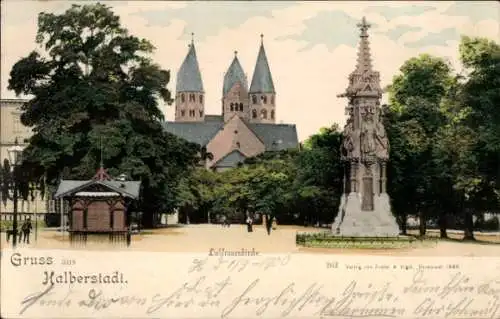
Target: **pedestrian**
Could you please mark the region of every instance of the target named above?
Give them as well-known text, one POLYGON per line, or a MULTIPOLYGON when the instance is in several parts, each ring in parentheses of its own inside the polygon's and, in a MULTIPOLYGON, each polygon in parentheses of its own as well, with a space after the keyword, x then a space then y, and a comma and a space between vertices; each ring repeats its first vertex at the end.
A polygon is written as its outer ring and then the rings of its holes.
POLYGON ((271 215, 268 214, 266 217, 266 229, 269 236, 271 231, 272 225, 272 220, 271 215))
POLYGON ((23 242, 29 244, 30 242, 30 240, 29 239, 32 228, 31 219, 29 216, 24 222, 21 229, 22 230, 23 238, 23 242))
POLYGON ((251 217, 249 216, 248 216, 246 221, 247 225, 247 231, 249 232, 253 232, 253 221, 251 217))
POLYGON ((126 241, 127 247, 129 247, 131 243, 131 235, 132 231, 131 229, 131 225, 129 225, 128 229, 127 227, 126 241))

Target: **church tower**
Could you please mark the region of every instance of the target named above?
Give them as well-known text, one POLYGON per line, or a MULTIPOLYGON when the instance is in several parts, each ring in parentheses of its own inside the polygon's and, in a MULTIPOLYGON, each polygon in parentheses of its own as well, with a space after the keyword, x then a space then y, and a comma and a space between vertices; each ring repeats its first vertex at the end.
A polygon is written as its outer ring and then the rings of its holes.
POLYGON ((389 147, 388 140, 382 121, 380 102, 383 92, 380 86, 380 73, 373 70, 371 60, 368 37, 368 30, 370 26, 364 17, 359 25, 360 31, 360 40, 356 68, 349 76, 349 84, 345 93, 338 96, 348 98, 346 110, 348 117, 344 130, 344 139, 342 147, 342 158, 345 164, 344 189, 338 214, 332 226, 332 230, 336 233, 343 236, 399 236, 399 228, 395 218, 391 212, 389 196, 386 192, 386 164, 389 155, 388 151, 389 147))
POLYGON ((263 36, 261 33, 261 43, 249 91, 250 103, 250 114, 249 112, 250 122, 257 123, 275 123, 276 113, 275 103, 276 95, 271 73, 263 44, 263 36))
POLYGON ((205 114, 204 113, 204 92, 203 85, 195 48, 194 41, 192 38, 188 53, 181 66, 177 74, 175 105, 175 121, 182 122, 200 122, 204 121, 205 114))
POLYGON ((237 51, 235 51, 235 55, 232 62, 224 76, 222 100, 222 112, 225 123, 235 114, 245 119, 249 120, 249 100, 247 78, 239 61, 237 55, 237 51))

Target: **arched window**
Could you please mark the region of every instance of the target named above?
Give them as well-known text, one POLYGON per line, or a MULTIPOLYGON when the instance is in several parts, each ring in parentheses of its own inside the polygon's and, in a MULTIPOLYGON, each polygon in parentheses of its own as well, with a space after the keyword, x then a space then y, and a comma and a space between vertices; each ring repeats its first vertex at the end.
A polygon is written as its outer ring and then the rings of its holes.
POLYGON ((273 104, 274 106, 275 101, 275 97, 273 96, 271 96, 271 104, 273 104))
POLYGON ((200 105, 201 104, 203 103, 203 95, 200 95, 199 98, 200 105))
POLYGON ((189 94, 189 101, 191 102, 195 102, 195 95, 193 94, 189 94))
POLYGON ((239 106, 239 111, 243 111, 243 103, 240 103, 239 106))
POLYGON ((273 110, 271 110, 270 114, 270 118, 273 119, 274 119, 275 115, 275 111, 273 110))
POLYGON ((267 96, 264 95, 260 98, 262 98, 264 104, 267 104, 267 96))
POLYGON ((230 103, 230 111, 234 111, 234 103, 230 103))
POLYGON ((253 104, 257 104, 257 96, 256 95, 252 95, 252 102, 253 104))
POLYGON ((190 110, 190 116, 193 117, 195 116, 195 110, 190 110))
POLYGON ((263 109, 262 111, 261 109, 261 118, 263 119, 267 119, 267 110, 263 109))
POLYGON ((181 102, 184 103, 185 101, 185 95, 183 92, 181 95, 181 102))
POLYGON ((203 111, 200 110, 199 113, 200 117, 203 117, 203 111))
POLYGON ((241 145, 240 146, 240 142, 236 142, 236 147, 239 149, 241 145))
POLYGON ((184 117, 185 115, 185 110, 181 110, 181 116, 184 117))
POLYGON ((252 118, 257 118, 257 112, 254 108, 254 110, 252 110, 252 118))

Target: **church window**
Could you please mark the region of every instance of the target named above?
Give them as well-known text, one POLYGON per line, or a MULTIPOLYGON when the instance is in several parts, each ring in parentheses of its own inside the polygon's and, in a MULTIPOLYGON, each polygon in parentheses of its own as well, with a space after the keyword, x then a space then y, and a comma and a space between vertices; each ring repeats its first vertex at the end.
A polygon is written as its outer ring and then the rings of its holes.
POLYGON ((195 110, 190 110, 189 115, 192 117, 196 116, 195 115, 195 110))
POLYGON ((200 95, 199 97, 199 101, 202 105, 203 101, 203 95, 200 95))
POLYGON ((273 110, 271 110, 270 114, 270 118, 273 119, 274 119, 275 115, 275 111, 273 110))
POLYGON ((234 111, 234 103, 231 103, 230 106, 230 111, 234 111))
POLYGON ((257 112, 254 108, 254 110, 252 110, 252 118, 257 118, 257 112))
POLYGON ((183 92, 181 95, 181 102, 184 103, 185 101, 185 95, 183 92))
POLYGON ((195 95, 193 94, 189 94, 189 101, 191 102, 195 102, 195 95))
POLYGON ((267 119, 267 110, 263 109, 261 112, 261 118, 263 119, 267 119))
POLYGON ((240 103, 239 106, 239 111, 243 111, 243 103, 240 103))
POLYGON ((257 96, 256 95, 252 95, 252 102, 253 104, 257 104, 257 96))
POLYGON ((236 142, 236 147, 239 149, 241 145, 240 146, 240 142, 236 142))
POLYGON ((203 112, 201 109, 199 112, 200 117, 203 117, 203 112))
POLYGON ((264 95, 261 97, 264 104, 267 104, 267 96, 264 95))
POLYGON ((185 110, 181 110, 181 116, 185 116, 185 110))
POLYGON ((271 104, 273 104, 274 106, 275 100, 274 96, 271 96, 271 104))

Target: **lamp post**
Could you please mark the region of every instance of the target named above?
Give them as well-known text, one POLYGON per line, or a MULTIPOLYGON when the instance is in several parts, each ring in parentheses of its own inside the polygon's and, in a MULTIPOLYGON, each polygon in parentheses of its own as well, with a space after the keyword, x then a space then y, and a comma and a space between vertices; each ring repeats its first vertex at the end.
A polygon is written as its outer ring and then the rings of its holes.
POLYGON ((12 228, 13 234, 13 248, 15 248, 17 243, 17 214, 18 206, 17 208, 18 196, 18 187, 17 176, 16 172, 17 168, 21 163, 22 159, 22 154, 23 148, 18 145, 17 138, 15 141, 15 145, 7 149, 8 154, 10 163, 12 168, 13 192, 13 230, 12 228))

